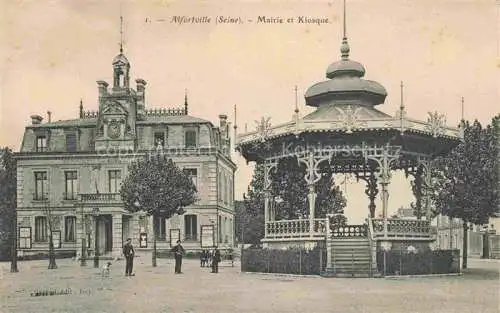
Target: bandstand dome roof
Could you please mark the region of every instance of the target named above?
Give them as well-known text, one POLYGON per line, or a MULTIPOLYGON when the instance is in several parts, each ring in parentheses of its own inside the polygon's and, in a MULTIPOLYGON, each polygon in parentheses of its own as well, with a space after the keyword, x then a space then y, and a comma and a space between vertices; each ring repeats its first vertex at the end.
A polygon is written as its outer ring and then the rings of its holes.
MULTIPOLYGON (((339 144, 354 147, 359 144, 376 145, 396 145, 404 148, 405 160, 413 164, 418 161, 416 156, 428 157, 445 153, 458 144, 463 136, 463 130, 446 126, 445 117, 436 112, 430 113, 426 122, 407 117, 403 103, 393 116, 379 110, 374 106, 384 103, 387 96, 386 88, 376 81, 364 79, 366 69, 361 63, 349 59, 350 50, 345 34, 340 48, 341 59, 330 64, 326 71, 326 80, 311 85, 305 93, 305 105, 316 107, 314 111, 300 118, 297 105, 293 120, 282 124, 271 126, 269 119, 263 118, 258 123, 255 131, 238 135, 237 148, 248 161, 259 161, 280 157, 287 153, 292 154, 296 152, 292 147, 314 149, 308 144, 321 143, 320 147, 327 147, 339 144)), ((367 161, 360 159, 359 164, 367 161)))
POLYGON ((350 75, 359 77, 363 77, 366 71, 364 66, 360 63, 356 61, 350 60, 341 60, 333 63, 327 68, 326 75, 327 78, 332 79, 337 76, 344 75, 350 75))
POLYGON ((318 106, 331 100, 350 100, 357 99, 362 100, 363 104, 377 105, 383 103, 387 95, 387 91, 380 83, 370 80, 366 80, 362 78, 365 74, 365 68, 361 63, 349 59, 349 55, 350 49, 346 39, 344 36, 340 51, 342 56, 341 60, 335 62, 328 66, 326 73, 328 80, 317 83, 308 88, 305 94, 306 105, 313 106, 318 106))

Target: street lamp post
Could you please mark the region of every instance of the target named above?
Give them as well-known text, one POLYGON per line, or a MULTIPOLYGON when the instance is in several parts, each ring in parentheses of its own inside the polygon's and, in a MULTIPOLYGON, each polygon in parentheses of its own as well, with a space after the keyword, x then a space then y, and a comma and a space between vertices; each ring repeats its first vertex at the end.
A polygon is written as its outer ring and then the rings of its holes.
POLYGON ((18 234, 17 223, 17 211, 16 211, 12 220, 12 224, 11 245, 11 273, 15 273, 19 272, 17 262, 17 243, 18 239, 17 238, 18 234))
POLYGON ((389 251, 390 251, 392 247, 392 243, 387 241, 383 241, 385 242, 381 242, 381 247, 383 251, 383 276, 385 277, 387 274, 387 255, 389 251))
POLYGON ((86 250, 87 246, 86 239, 86 219, 85 217, 83 205, 82 204, 81 210, 82 208, 82 238, 81 240, 82 244, 81 253, 80 264, 81 266, 85 266, 87 265, 86 258, 86 250))
POLYGON ((99 208, 94 208, 93 210, 93 214, 95 218, 95 242, 94 261, 94 268, 99 268, 99 221, 100 211, 99 213, 99 208))

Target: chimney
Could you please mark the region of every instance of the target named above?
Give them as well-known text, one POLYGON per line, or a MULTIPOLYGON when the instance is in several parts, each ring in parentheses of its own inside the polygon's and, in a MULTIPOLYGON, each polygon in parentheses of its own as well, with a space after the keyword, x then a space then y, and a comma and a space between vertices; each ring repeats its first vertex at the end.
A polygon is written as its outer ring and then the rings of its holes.
POLYGON ((137 99, 137 110, 139 114, 142 114, 145 108, 145 87, 147 84, 145 80, 139 78, 134 81, 136 81, 137 99))
POLYGON ((219 116, 220 123, 219 127, 224 130, 226 130, 227 119, 227 115, 221 114, 219 116))
POLYGON ((47 111, 48 119, 48 123, 51 123, 51 118, 52 112, 51 111, 47 111))
POLYGON ((103 96, 107 94, 108 93, 107 89, 108 85, 108 83, 104 81, 97 81, 98 86, 99 96, 103 96))
POLYGON ((145 91, 145 87, 147 84, 145 80, 139 78, 137 79, 136 80, 136 86, 137 92, 143 92, 145 91))
POLYGON ((43 117, 39 115, 35 115, 37 114, 30 116, 32 120, 32 125, 36 125, 41 124, 41 123, 43 119, 43 117))
POLYGON ((228 133, 227 132, 227 115, 221 114, 219 116, 220 123, 219 126, 221 134, 223 138, 227 138, 228 133))

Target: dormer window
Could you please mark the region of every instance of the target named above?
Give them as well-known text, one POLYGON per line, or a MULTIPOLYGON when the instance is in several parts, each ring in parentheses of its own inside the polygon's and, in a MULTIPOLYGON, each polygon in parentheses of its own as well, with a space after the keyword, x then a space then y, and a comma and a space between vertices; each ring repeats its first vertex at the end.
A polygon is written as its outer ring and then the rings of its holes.
POLYGON ((77 150, 77 137, 76 133, 70 133, 66 134, 66 146, 67 152, 76 152, 77 150))
POLYGON ((197 146, 197 133, 195 129, 188 129, 186 130, 185 131, 185 148, 196 148, 197 146))
POLYGON ((47 136, 45 135, 38 135, 36 138, 36 152, 43 152, 47 151, 47 136))
POLYGON ((166 145, 165 142, 165 132, 161 131, 156 131, 154 134, 154 146, 157 147, 163 147, 166 145))

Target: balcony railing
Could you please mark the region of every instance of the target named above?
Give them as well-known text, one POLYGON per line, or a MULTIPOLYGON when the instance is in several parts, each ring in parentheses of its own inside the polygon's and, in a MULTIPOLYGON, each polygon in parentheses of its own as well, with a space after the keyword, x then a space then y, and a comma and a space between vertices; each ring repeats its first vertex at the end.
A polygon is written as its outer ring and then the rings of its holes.
POLYGON ((382 219, 371 219, 374 234, 373 235, 374 238, 388 238, 423 239, 432 239, 432 234, 431 229, 429 221, 414 220, 396 219, 392 218, 382 219))
POLYGON ((47 201, 48 199, 48 194, 46 193, 33 193, 33 201, 47 201))
POLYGON ((121 201, 121 197, 119 193, 95 193, 91 194, 80 194, 80 200, 83 202, 91 202, 110 203, 119 202, 121 201))
POLYGON ((287 239, 319 237, 324 237, 326 233, 325 224, 325 219, 318 218, 313 220, 312 226, 309 219, 286 220, 276 221, 272 221, 266 222, 266 232, 265 239, 287 239))

